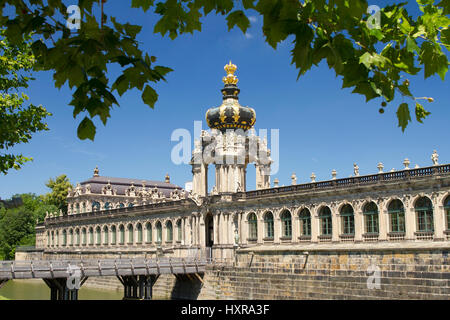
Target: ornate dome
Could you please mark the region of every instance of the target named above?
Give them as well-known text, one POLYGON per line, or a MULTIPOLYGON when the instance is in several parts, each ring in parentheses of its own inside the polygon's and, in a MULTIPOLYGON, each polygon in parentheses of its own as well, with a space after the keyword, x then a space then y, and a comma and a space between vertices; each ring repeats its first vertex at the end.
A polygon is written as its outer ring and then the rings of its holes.
POLYGON ((212 129, 218 129, 225 132, 228 129, 240 129, 247 130, 253 127, 256 120, 256 115, 255 110, 249 107, 244 107, 239 104, 238 95, 240 91, 237 85, 238 79, 234 74, 237 68, 231 61, 224 68, 228 75, 222 79, 225 85, 223 89, 221 90, 223 95, 223 102, 221 106, 209 109, 206 113, 206 119, 208 126, 212 129))

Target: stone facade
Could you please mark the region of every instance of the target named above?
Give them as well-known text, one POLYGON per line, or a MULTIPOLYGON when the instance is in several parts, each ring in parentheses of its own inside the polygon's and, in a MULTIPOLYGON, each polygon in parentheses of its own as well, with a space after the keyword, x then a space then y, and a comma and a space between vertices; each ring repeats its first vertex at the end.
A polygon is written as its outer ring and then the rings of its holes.
MULTIPOLYGON (((248 125, 247 116, 254 123, 254 112, 237 104, 237 78, 224 87, 224 103, 210 115, 211 132, 203 131, 192 153, 193 191, 188 193, 169 182, 143 182, 142 187, 136 188, 130 179, 99 177, 97 168, 92 179, 77 186, 69 195, 69 209, 67 214, 51 214, 37 227, 36 246, 46 258, 108 258, 165 255, 183 257, 204 252, 222 266, 211 266, 203 281, 181 277, 161 280, 171 297, 191 295, 185 287, 194 284, 199 297, 238 298, 336 298, 365 297, 420 298, 429 292, 429 297, 448 297, 448 252, 450 248, 450 164, 439 165, 436 151, 432 156, 433 166, 410 169, 410 160, 404 162, 404 170, 383 172, 383 164, 378 164, 378 174, 360 175, 358 166, 354 163, 354 176, 338 180, 336 170, 332 170, 332 180, 317 181, 313 172, 310 183, 297 184, 297 176, 292 174, 292 186, 270 187, 270 153, 266 140, 254 136, 253 130, 239 131, 240 126, 248 125), (367 291, 364 281, 369 263, 378 266, 386 291, 367 291), (246 191, 246 170, 249 163, 254 163, 256 170, 256 191, 246 191), (213 190, 208 193, 207 171, 210 164, 215 166, 216 178, 213 190), (196 281, 215 289, 203 289, 196 281), (230 133, 215 128, 232 128, 230 133), (304 250, 311 252, 306 262, 304 250)), ((230 63, 227 68, 235 69, 230 63)))

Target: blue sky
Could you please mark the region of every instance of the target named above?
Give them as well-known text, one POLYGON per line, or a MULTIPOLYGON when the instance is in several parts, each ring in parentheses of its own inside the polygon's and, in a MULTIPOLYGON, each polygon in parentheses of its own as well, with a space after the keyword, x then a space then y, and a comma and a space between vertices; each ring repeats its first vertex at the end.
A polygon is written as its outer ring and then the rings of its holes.
MULTIPOLYGON (((383 162, 386 170, 403 168, 403 159, 409 158, 412 165, 428 166, 432 164, 430 157, 434 149, 438 151, 440 163, 450 163, 449 133, 450 97, 448 82, 435 77, 424 80, 423 73, 410 78, 412 91, 417 96, 433 97, 435 102, 423 104, 432 113, 421 125, 414 120, 403 133, 397 125, 396 111, 402 97, 389 104, 384 114, 379 114, 381 99, 366 103, 363 96, 351 94, 351 89, 341 89, 341 81, 325 64, 315 67, 297 81, 297 70, 290 63, 291 39, 286 40, 275 50, 265 43, 261 28, 263 18, 251 13, 252 26, 245 36, 238 28, 228 33, 225 19, 212 15, 204 19, 202 32, 182 36, 173 41, 152 33, 157 16, 130 8, 130 2, 108 1, 105 5, 106 14, 114 15, 121 21, 144 25, 139 38, 144 50, 158 58, 157 63, 175 69, 167 77, 167 81, 156 85, 159 99, 154 110, 143 104, 138 91, 129 92, 119 98, 120 107, 115 107, 106 126, 96 119, 97 131, 95 141, 79 140, 76 135, 77 126, 84 116, 73 119, 70 103, 72 91, 67 87, 55 90, 51 73, 39 73, 26 91, 34 104, 42 104, 54 115, 48 119, 50 131, 35 134, 30 142, 10 150, 35 158, 18 171, 12 170, 6 176, 0 175, 0 198, 7 198, 16 193, 32 192, 38 194, 49 192, 44 183, 50 178, 65 173, 74 185, 91 177, 95 166, 99 167, 100 175, 141 179, 163 180, 166 173, 170 174, 172 182, 181 186, 192 179, 190 165, 175 165, 170 159, 171 151, 176 143, 170 141, 171 133, 178 128, 186 128, 193 133, 194 120, 201 120, 206 130, 205 113, 208 108, 221 105, 222 78, 225 74, 223 67, 230 60, 238 66, 237 74, 241 91, 240 103, 254 108, 257 114, 255 129, 280 129, 280 171, 270 179, 278 178, 281 186, 290 184, 290 176, 295 171, 299 184, 310 181, 311 172, 315 172, 318 181, 330 179, 332 169, 337 169, 338 177, 347 177, 353 174, 353 163, 357 162, 361 174, 377 173, 377 162, 383 162)), ((247 171, 248 191, 255 188, 255 168, 251 164, 247 171)), ((214 185, 210 174, 209 189, 214 185)))

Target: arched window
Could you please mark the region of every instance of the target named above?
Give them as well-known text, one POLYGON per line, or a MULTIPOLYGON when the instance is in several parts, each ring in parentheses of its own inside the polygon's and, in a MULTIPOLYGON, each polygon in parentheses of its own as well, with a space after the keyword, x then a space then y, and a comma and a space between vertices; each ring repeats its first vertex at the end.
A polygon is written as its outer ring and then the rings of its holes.
POLYGON ((434 228, 433 224, 433 210, 431 200, 427 197, 421 197, 416 201, 415 208, 417 219, 417 230, 420 232, 433 232, 434 228))
POLYGON ((371 233, 375 234, 379 232, 378 213, 378 209, 377 205, 373 202, 370 202, 364 206, 363 213, 364 214, 366 233, 371 233))
POLYGON ((168 242, 172 242, 173 240, 173 231, 172 222, 170 221, 169 220, 166 224, 166 241, 168 242))
POLYGON ((152 241, 152 227, 151 223, 147 222, 145 227, 146 229, 146 241, 147 243, 151 243, 152 241))
POLYGON ((128 206, 129 207, 133 207, 135 205, 133 203, 129 203, 128 206))
POLYGON ((55 234, 55 246, 58 246, 59 242, 59 231, 56 231, 55 234))
POLYGON ((88 233, 89 231, 89 245, 92 245, 94 242, 94 234, 93 229, 94 228, 90 227, 88 233))
POLYGON ((120 225, 119 228, 119 244, 122 245, 124 244, 125 240, 125 229, 123 225, 120 225))
POLYGON ((111 228, 111 244, 114 245, 116 244, 117 240, 116 241, 117 237, 117 230, 115 225, 114 224, 111 228))
POLYGON ((162 241, 162 227, 161 222, 158 221, 156 224, 156 229, 157 235, 156 233, 157 239, 156 237, 156 241, 159 245, 162 241))
POLYGON ((340 214, 342 218, 342 233, 345 235, 354 235, 355 230, 354 229, 354 211, 351 205, 349 204, 345 204, 342 208, 340 214))
POLYGON ((300 234, 301 236, 310 237, 311 235, 311 217, 310 212, 307 208, 303 208, 300 212, 299 216, 300 224, 300 234))
POLYGON ((326 206, 321 208, 319 215, 320 220, 321 224, 321 235, 330 236, 332 235, 332 218, 331 211, 329 207, 326 206))
POLYGON ((96 229, 96 245, 100 245, 101 243, 101 229, 98 225, 96 229))
POLYGON ((62 235, 62 239, 63 237, 62 241, 62 245, 65 246, 67 245, 67 231, 65 230, 63 230, 62 235))
POLYGON ((137 229, 137 243, 142 243, 143 239, 142 227, 141 223, 138 223, 136 227, 137 229))
POLYGON ((182 223, 181 219, 178 219, 176 223, 177 231, 177 239, 178 241, 182 241, 183 240, 183 236, 182 223))
POLYGON ((95 211, 100 210, 100 203, 96 201, 93 201, 92 204, 92 211, 95 211))
POLYGON ((54 244, 54 231, 52 231, 51 234, 51 246, 55 245, 54 244))
POLYGON ((50 232, 48 230, 47 235, 47 246, 50 246, 51 240, 50 232))
POLYGON ((108 245, 109 235, 109 231, 107 226, 104 226, 103 229, 103 243, 104 245, 108 245))
POLYGON ((404 233, 405 231, 405 216, 403 202, 398 199, 394 199, 396 200, 391 201, 388 207, 388 211, 390 223, 390 232, 397 233, 404 233))
POLYGON ((257 218, 255 213, 250 213, 248 216, 248 226, 249 240, 257 240, 257 218))
POLYGON ((450 230, 450 196, 447 196, 447 197, 444 202, 444 207, 446 219, 446 222, 447 230, 450 230))
POLYGON ((77 229, 75 231, 75 243, 78 247, 79 246, 81 242, 80 239, 80 231, 81 230, 77 229))
POLYGON ((87 241, 86 228, 83 228, 82 231, 82 244, 85 245, 87 244, 87 241))
POLYGON ((292 236, 292 224, 291 213, 287 210, 285 210, 281 215, 282 233, 281 231, 282 237, 288 238, 291 238, 292 236))
POLYGON ((124 203, 119 203, 119 208, 124 208, 125 207, 124 203))
POLYGON ((264 216, 265 235, 266 238, 269 239, 273 239, 274 237, 274 224, 273 215, 271 212, 267 212, 264 216))
POLYGON ((74 245, 74 238, 73 229, 70 229, 69 232, 69 245, 72 245, 70 246, 74 245))
POLYGON ((108 210, 112 208, 111 203, 109 202, 105 202, 104 207, 105 210, 108 210))
POLYGON ((133 235, 134 231, 133 226, 132 224, 129 224, 127 228, 128 236, 128 244, 133 244, 134 240, 134 233, 133 235))
POLYGON ((79 214, 80 212, 80 205, 78 202, 76 205, 76 213, 79 214))

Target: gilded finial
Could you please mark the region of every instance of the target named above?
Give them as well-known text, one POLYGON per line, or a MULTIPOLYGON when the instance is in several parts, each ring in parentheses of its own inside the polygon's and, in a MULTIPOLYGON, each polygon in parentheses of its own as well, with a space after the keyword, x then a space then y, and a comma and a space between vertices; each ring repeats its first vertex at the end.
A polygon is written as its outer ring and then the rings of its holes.
POLYGON ((234 73, 237 69, 237 66, 233 64, 232 63, 230 59, 230 63, 224 66, 224 70, 227 72, 227 76, 223 77, 223 80, 224 84, 231 84, 236 85, 238 81, 238 79, 234 74, 234 73))
POLYGON ((98 177, 99 175, 99 170, 97 165, 94 170, 94 177, 98 177))

